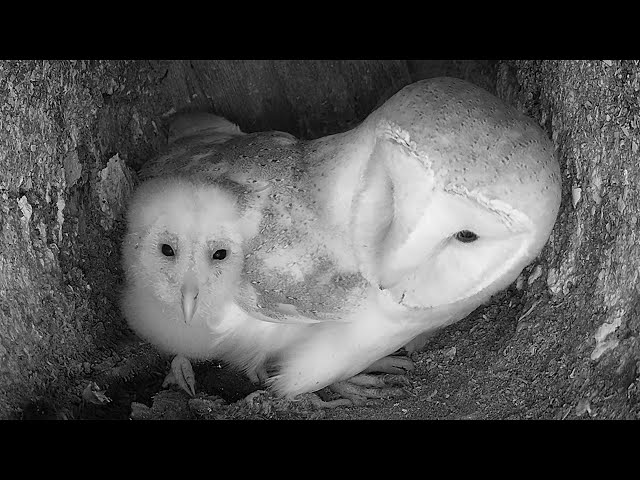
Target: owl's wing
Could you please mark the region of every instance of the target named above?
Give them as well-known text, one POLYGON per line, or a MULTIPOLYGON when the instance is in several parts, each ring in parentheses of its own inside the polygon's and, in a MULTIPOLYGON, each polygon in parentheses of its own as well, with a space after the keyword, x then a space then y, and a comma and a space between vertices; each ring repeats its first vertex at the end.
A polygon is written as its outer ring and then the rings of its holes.
MULTIPOLYGON (((313 324, 320 323, 327 320, 327 318, 316 315, 305 310, 303 305, 296 305, 294 301, 289 301, 294 297, 286 296, 277 296, 269 295, 262 282, 259 283, 250 281, 245 276, 245 281, 240 283, 238 291, 236 295, 235 302, 238 307, 255 319, 270 323, 297 324, 313 324)), ((259 278, 266 279, 263 274, 259 278)))
MULTIPOLYGON (((244 276, 247 285, 251 285, 251 293, 246 298, 253 297, 251 301, 252 309, 260 320, 275 323, 315 323, 348 321, 347 314, 358 309, 370 286, 367 280, 357 273, 346 274, 339 263, 331 260, 322 250, 321 242, 314 242, 317 233, 312 228, 304 239, 294 227, 278 229, 281 218, 265 215, 266 221, 262 223, 260 233, 248 247, 244 265, 244 276)), ((296 225, 295 220, 291 225, 296 225)))
POLYGON ((196 136, 201 138, 203 142, 210 144, 216 144, 223 143, 228 140, 244 134, 237 125, 222 117, 212 114, 204 112, 193 112, 191 113, 177 114, 172 119, 169 129, 168 143, 171 144, 187 138, 196 136))
POLYGON ((169 128, 168 148, 165 153, 146 162, 138 173, 141 180, 160 176, 182 174, 206 177, 213 180, 225 174, 229 170, 229 165, 221 159, 224 144, 231 140, 239 138, 245 135, 238 126, 223 118, 216 115, 200 112, 175 115, 169 128))
POLYGON ((254 309, 251 313, 253 317, 259 320, 270 323, 297 324, 315 324, 332 322, 333 323, 348 323, 353 320, 347 315, 337 315, 333 314, 325 315, 310 315, 300 312, 295 304, 279 303, 269 308, 254 309))

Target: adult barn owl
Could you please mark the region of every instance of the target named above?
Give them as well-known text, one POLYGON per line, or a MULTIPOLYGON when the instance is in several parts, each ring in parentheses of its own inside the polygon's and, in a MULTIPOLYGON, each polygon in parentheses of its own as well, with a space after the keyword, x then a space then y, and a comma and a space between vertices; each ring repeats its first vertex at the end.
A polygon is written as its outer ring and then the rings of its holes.
MULTIPOLYGON (((198 306, 206 327, 188 334, 201 342, 208 327, 209 355, 220 359, 218 344, 226 344, 258 358, 234 362, 250 370, 272 358, 278 369, 267 382, 278 393, 289 398, 349 379, 417 337, 459 320, 511 283, 542 249, 553 227, 560 203, 560 176, 552 145, 542 130, 532 121, 481 88, 454 78, 437 78, 419 81, 402 89, 351 131, 305 142, 280 132, 243 134, 218 117, 201 115, 183 118, 174 130, 175 144, 171 152, 148 163, 140 174, 145 178, 156 177, 168 190, 155 199, 178 220, 212 209, 197 224, 197 233, 185 225, 161 223, 160 229, 194 244, 188 252, 205 251, 209 256, 226 234, 232 253, 239 252, 227 270, 206 270, 198 277, 199 293, 209 295, 198 306), (186 191, 202 191, 205 198, 191 208, 182 201, 176 177, 193 184, 186 191), (227 209, 227 216, 218 213, 219 208, 227 209), (244 345, 245 337, 254 343, 244 345)), ((162 298, 158 284, 144 300, 128 293, 129 303, 144 306, 124 312, 135 329, 138 311, 154 301, 156 310, 173 314, 155 313, 145 326, 149 332, 157 329, 154 318, 161 316, 164 324, 181 323, 180 331, 190 332, 180 317, 181 292, 190 277, 181 270, 157 278, 175 279, 171 292, 162 298)), ((150 286, 147 278, 162 270, 151 263, 127 268, 128 284, 150 286)), ((194 356, 188 341, 173 350, 176 354, 194 356)), ((161 240, 151 235, 157 262, 162 260, 161 240)), ((176 346, 175 330, 168 329, 165 341, 176 346)), ((125 255, 126 264, 142 254, 125 255)), ((183 317, 192 315, 182 306, 183 317)))

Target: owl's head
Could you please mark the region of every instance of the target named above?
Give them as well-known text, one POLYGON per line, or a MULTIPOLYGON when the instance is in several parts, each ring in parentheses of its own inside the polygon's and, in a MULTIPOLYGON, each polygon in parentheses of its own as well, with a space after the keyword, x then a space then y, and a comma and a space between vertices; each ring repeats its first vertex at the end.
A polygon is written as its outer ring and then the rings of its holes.
POLYGON ((233 193, 218 186, 182 178, 159 178, 150 180, 139 186, 131 200, 128 215, 128 230, 122 247, 126 275, 130 288, 143 289, 164 306, 162 311, 182 322, 201 321, 216 314, 234 296, 240 277, 244 259, 243 246, 246 240, 257 232, 255 217, 247 213, 233 193))
POLYGON ((451 304, 473 298, 487 297, 507 286, 539 253, 548 239, 560 206, 560 172, 551 141, 536 123, 481 88, 461 80, 449 78, 436 78, 415 83, 404 88, 369 117, 362 127, 374 138, 363 188, 357 199, 356 243, 362 245, 362 263, 370 265, 370 275, 375 277, 382 288, 391 290, 396 298, 408 306, 428 308, 451 304))

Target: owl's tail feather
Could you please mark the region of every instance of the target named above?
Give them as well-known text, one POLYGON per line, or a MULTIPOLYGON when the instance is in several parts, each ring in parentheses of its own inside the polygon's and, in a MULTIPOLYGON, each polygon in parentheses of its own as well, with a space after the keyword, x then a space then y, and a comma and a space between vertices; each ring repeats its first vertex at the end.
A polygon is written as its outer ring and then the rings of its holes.
POLYGON ((202 112, 192 112, 188 113, 178 114, 173 118, 169 128, 169 136, 168 141, 170 144, 182 139, 195 136, 206 136, 208 143, 216 144, 225 142, 237 136, 246 135, 240 130, 239 126, 224 118, 210 113, 202 112))

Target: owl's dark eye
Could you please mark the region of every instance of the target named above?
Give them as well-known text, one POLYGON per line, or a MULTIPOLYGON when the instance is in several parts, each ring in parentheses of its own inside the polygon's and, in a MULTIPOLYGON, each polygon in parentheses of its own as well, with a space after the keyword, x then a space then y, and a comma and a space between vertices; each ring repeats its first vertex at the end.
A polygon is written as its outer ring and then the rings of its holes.
POLYGON ((221 260, 225 258, 227 254, 227 250, 223 249, 220 249, 213 253, 212 258, 212 259, 217 260, 221 260))
POLYGON ((175 255, 173 248, 170 245, 166 244, 162 244, 161 246, 161 250, 162 254, 166 256, 171 257, 175 255))
POLYGON ((467 230, 461 230, 455 234, 455 239, 463 243, 470 243, 475 241, 478 239, 478 235, 471 231, 467 230))

